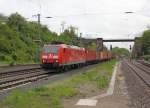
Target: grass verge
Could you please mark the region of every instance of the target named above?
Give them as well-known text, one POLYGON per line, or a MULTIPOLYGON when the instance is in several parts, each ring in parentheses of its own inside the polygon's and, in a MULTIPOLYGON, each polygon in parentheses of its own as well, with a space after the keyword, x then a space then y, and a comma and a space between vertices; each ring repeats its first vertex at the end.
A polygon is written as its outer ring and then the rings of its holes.
POLYGON ((63 108, 62 101, 61 103, 62 98, 70 98, 77 95, 79 92, 77 86, 87 84, 85 83, 90 83, 97 87, 98 89, 102 89, 107 87, 109 83, 110 78, 113 70, 113 68, 116 62, 115 60, 110 60, 112 61, 102 63, 97 66, 96 67, 78 74, 72 76, 60 82, 56 82, 50 85, 47 85, 42 87, 27 91, 23 92, 24 91, 13 91, 10 96, 9 96, 4 100, 1 102, 0 103, 0 108, 63 108))

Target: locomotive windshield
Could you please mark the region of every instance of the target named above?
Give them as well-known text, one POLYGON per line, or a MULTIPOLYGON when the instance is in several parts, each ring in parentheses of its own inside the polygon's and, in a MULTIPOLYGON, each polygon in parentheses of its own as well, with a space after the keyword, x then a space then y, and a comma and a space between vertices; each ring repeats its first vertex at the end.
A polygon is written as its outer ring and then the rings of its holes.
POLYGON ((60 48, 57 47, 44 47, 43 50, 44 53, 58 53, 58 49, 60 48))

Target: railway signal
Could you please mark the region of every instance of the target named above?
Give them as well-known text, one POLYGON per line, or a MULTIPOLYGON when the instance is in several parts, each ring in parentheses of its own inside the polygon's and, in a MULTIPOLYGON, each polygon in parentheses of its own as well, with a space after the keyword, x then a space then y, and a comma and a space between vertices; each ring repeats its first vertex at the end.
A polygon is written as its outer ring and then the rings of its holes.
POLYGON ((132 50, 132 46, 130 44, 130 52, 132 50))
POLYGON ((110 45, 110 51, 112 51, 112 45, 110 45))

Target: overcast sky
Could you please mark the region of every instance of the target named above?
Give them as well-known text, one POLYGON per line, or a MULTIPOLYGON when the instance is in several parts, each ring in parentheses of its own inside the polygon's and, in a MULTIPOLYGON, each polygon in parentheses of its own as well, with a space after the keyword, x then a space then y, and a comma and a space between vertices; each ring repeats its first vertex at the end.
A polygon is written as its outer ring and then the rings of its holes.
MULTIPOLYGON (((36 21, 38 19, 34 17, 31 16, 41 12, 41 22, 46 25, 52 30, 59 33, 61 28, 61 23, 63 22, 67 23, 65 25, 66 28, 71 25, 72 25, 79 28, 79 33, 81 32, 83 33, 83 37, 89 38, 93 38, 100 37, 107 39, 108 38, 133 38, 138 34, 145 30, 148 24, 150 24, 150 1, 148 0, 0 0, 0 13, 1 13, 5 15, 9 15, 12 13, 17 12, 26 18, 28 18, 32 21, 36 21), (129 14, 123 13, 128 11, 131 11, 135 13, 129 14), (54 17, 50 19, 43 18, 46 17, 49 16, 54 17)), ((126 47, 129 46, 129 42, 124 44, 112 44, 114 45, 118 45, 126 47)))

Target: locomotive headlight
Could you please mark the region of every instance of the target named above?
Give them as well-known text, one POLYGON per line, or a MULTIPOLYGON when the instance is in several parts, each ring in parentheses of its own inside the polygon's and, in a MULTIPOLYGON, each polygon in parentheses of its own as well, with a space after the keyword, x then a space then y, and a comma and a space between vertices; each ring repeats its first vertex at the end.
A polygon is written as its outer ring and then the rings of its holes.
POLYGON ((58 62, 58 60, 55 61, 58 62))
POLYGON ((43 59, 47 59, 47 55, 43 55, 42 57, 43 59))
POLYGON ((58 59, 58 56, 56 55, 52 57, 54 58, 52 59, 58 59))

